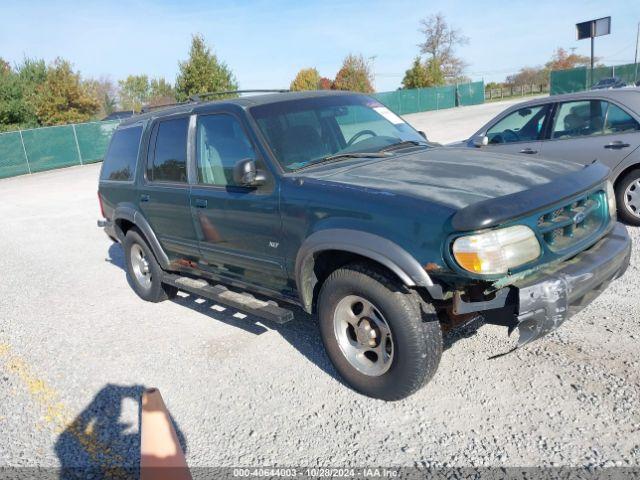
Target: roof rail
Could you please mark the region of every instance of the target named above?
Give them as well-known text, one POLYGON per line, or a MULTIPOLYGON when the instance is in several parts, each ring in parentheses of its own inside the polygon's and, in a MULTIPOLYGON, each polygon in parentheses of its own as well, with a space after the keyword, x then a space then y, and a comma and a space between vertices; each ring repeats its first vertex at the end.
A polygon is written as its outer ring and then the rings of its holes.
POLYGON ((195 94, 189 97, 189 100, 193 102, 199 102, 203 101, 203 98, 214 96, 233 95, 238 95, 246 93, 285 93, 290 91, 286 89, 257 89, 255 90, 238 90, 228 91, 208 92, 199 94, 195 94))
POLYGON ((190 100, 189 101, 181 102, 170 103, 159 105, 146 105, 141 108, 140 113, 148 113, 148 112, 156 110, 174 106, 185 105, 183 104, 194 103, 192 102, 194 101, 190 100))

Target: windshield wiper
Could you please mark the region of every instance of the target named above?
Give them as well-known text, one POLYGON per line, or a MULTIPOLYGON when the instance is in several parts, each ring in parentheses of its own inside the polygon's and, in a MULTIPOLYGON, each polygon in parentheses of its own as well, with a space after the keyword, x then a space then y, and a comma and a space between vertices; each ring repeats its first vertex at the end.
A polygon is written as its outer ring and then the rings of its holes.
POLYGON ((428 144, 427 142, 423 142, 414 140, 406 140, 408 141, 403 141, 392 144, 379 150, 378 152, 386 152, 411 146, 427 146, 428 144))
POLYGON ((322 164, 331 162, 346 158, 385 158, 391 156, 391 154, 387 152, 380 151, 376 152, 350 152, 340 153, 332 155, 327 156, 320 159, 312 162, 297 169, 297 171, 315 166, 322 164))

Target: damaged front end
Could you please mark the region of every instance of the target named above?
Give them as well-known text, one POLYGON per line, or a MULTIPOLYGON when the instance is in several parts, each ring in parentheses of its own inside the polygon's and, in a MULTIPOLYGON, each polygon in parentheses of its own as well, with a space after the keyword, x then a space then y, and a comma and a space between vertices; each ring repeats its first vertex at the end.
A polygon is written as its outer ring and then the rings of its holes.
POLYGON ((629 264, 631 252, 631 242, 625 227, 618 222, 611 231, 590 248, 570 259, 497 281, 492 284, 494 288, 487 290, 481 295, 458 291, 453 296, 452 313, 456 316, 481 313, 486 323, 507 326, 510 333, 516 329, 519 333, 518 347, 529 343, 554 330, 592 301, 607 287, 610 282, 624 274, 629 264))

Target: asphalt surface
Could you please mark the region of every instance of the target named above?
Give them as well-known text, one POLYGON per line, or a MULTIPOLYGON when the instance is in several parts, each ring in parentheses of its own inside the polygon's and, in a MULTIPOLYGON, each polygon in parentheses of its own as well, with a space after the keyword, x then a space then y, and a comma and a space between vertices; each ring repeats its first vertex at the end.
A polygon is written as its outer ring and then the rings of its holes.
POLYGON ((404 401, 388 403, 360 396, 341 383, 324 353, 314 321, 298 311, 294 321, 279 327, 190 296, 154 305, 140 300, 126 283, 122 250, 94 226, 99 214, 96 198, 98 164, 0 181, 0 466, 91 466, 136 465, 138 461, 138 402, 143 387, 158 386, 184 440, 189 466, 385 466, 605 466, 640 465, 640 362, 637 349, 640 338, 640 229, 629 228, 634 240, 632 264, 625 276, 557 332, 514 353, 490 360, 491 356, 508 351, 514 343, 499 326, 469 327, 449 337, 438 373, 428 386, 404 401))

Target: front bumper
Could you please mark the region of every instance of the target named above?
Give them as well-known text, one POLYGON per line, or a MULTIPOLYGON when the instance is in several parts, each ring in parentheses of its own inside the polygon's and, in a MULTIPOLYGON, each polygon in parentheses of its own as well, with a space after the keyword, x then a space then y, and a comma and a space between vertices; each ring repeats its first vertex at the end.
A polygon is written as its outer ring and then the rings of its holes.
POLYGON ((515 283, 512 288, 517 289, 516 322, 514 326, 519 332, 518 346, 526 344, 539 338, 556 329, 570 317, 594 300, 608 285, 611 281, 623 275, 629 265, 631 252, 631 241, 625 227, 618 222, 612 231, 593 246, 569 260, 540 270, 529 277, 515 283))
POLYGON ((556 329, 570 317, 592 301, 606 288, 611 281, 624 274, 630 262, 631 248, 631 241, 625 227, 618 222, 609 233, 590 248, 566 261, 544 267, 531 274, 497 291, 491 300, 466 302, 458 292, 454 297, 453 306, 453 314, 482 313, 486 323, 509 326, 509 334, 517 328, 519 332, 518 346, 522 346, 535 340, 556 329))

